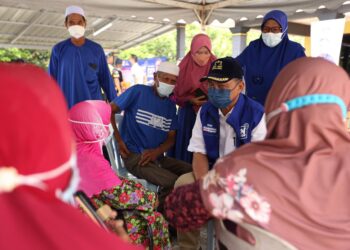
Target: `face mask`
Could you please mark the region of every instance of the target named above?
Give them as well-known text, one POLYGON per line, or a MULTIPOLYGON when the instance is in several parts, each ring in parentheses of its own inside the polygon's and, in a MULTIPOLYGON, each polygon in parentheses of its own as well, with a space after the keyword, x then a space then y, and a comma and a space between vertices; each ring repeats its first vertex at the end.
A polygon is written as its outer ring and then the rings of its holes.
POLYGON ((209 88, 208 91, 208 96, 209 100, 215 107, 220 108, 224 108, 231 104, 232 100, 230 99, 230 95, 232 90, 228 89, 223 89, 209 88))
POLYGON ((72 174, 70 182, 68 186, 65 190, 56 189, 56 194, 57 198, 67 202, 68 201, 73 200, 73 195, 77 188, 79 183, 79 174, 78 169, 76 165, 76 157, 73 153, 69 160, 65 163, 54 169, 45 172, 28 175, 20 175, 15 167, 0 167, 0 193, 5 192, 9 192, 13 191, 16 187, 23 186, 31 186, 40 189, 44 190, 47 188, 45 182, 43 181, 53 179, 65 173, 70 169, 72 170, 72 174))
POLYGON ((175 87, 176 86, 172 85, 162 82, 158 80, 159 84, 158 88, 157 86, 157 91, 160 96, 163 97, 168 97, 173 91, 175 87))
POLYGON ((79 170, 77 166, 77 161, 75 153, 74 155, 73 153, 69 161, 69 165, 71 166, 72 173, 70 181, 67 188, 63 190, 59 189, 56 190, 56 197, 63 201, 64 202, 72 204, 74 204, 73 194, 74 196, 74 194, 77 190, 80 180, 79 170))
MULTIPOLYGON (((110 124, 106 125, 101 123, 89 122, 75 121, 77 120, 67 119, 72 123, 81 124, 94 126, 94 133, 98 139, 93 141, 83 141, 79 143, 86 143, 88 144, 100 142, 104 142, 109 135, 110 133, 110 124)), ((102 147, 102 144, 101 145, 102 147)))
POLYGON ((277 46, 282 40, 282 37, 283 33, 275 33, 269 32, 271 33, 262 33, 262 38, 265 45, 272 48, 273 47, 277 46))
POLYGON ((72 37, 76 38, 77 39, 78 39, 84 36, 85 30, 85 28, 83 26, 79 25, 72 25, 74 26, 69 26, 68 31, 72 37))
POLYGON ((266 117, 266 121, 267 123, 274 117, 278 115, 283 112, 287 112, 290 111, 307 106, 311 105, 320 104, 336 104, 341 108, 344 121, 345 121, 346 117, 347 109, 345 104, 343 100, 337 96, 329 94, 313 94, 311 95, 307 95, 298 97, 290 100, 281 104, 281 106, 275 110, 271 111, 266 117))

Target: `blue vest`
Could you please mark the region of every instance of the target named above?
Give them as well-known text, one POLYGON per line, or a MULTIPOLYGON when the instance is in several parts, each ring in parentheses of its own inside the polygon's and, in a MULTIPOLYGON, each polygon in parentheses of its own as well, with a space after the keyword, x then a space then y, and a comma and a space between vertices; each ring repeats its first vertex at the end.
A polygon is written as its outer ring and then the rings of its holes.
MULTIPOLYGON (((240 146, 250 142, 253 129, 259 124, 264 113, 264 109, 262 105, 243 94, 240 94, 239 98, 234 108, 226 121, 232 127, 236 134, 235 145, 236 149, 240 146)), ((206 102, 202 107, 200 113, 200 117, 202 125, 202 129, 205 146, 209 163, 209 168, 210 170, 219 157, 220 124, 219 119, 219 110, 209 102, 206 102)))

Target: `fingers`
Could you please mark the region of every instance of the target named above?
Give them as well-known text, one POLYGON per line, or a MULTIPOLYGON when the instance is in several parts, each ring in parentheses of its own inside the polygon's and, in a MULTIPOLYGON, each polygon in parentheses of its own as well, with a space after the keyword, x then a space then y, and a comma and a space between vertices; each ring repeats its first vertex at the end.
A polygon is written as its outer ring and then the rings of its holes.
POLYGON ((207 99, 206 101, 207 97, 203 95, 204 96, 197 97, 192 99, 192 103, 195 105, 198 105, 199 106, 203 104, 207 101, 207 99))
POLYGON ((144 166, 149 163, 151 159, 149 155, 141 155, 141 158, 139 162, 139 166, 144 166))
POLYGON ((114 232, 123 240, 127 242, 131 242, 131 241, 128 235, 123 226, 123 221, 121 220, 111 220, 109 223, 111 227, 112 227, 114 232))

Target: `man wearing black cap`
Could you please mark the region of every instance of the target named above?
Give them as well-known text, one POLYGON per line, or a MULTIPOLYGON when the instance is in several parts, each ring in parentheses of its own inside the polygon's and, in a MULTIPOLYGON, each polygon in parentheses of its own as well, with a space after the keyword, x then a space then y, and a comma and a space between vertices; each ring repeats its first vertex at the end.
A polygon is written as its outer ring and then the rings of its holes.
MULTIPOLYGON (((209 101, 202 106, 197 115, 196 121, 192 132, 192 136, 187 150, 193 152, 193 162, 192 160, 193 173, 189 173, 182 176, 176 182, 175 187, 194 182, 195 179, 199 179, 205 175, 213 166, 217 159, 233 151, 237 148, 252 141, 263 140, 266 134, 266 126, 263 106, 240 92, 244 89, 243 72, 241 67, 237 61, 231 57, 225 57, 212 62, 208 76, 202 77, 201 81, 206 81, 208 85, 208 95, 209 101)), ((199 231, 192 231, 184 233, 178 232, 178 241, 181 249, 197 249, 199 240, 199 231)))

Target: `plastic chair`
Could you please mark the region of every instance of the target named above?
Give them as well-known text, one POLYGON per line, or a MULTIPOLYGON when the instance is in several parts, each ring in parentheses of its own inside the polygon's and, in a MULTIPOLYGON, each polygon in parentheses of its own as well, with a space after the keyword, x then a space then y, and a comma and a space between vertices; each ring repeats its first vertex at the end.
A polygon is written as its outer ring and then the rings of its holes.
MULTIPOLYGON (((125 167, 121 156, 119 152, 118 146, 115 140, 115 138, 113 134, 113 129, 111 125, 110 130, 112 131, 110 136, 106 139, 106 145, 108 153, 112 166, 113 170, 120 176, 129 179, 133 180, 142 184, 145 188, 157 193, 158 191, 159 186, 156 185, 149 182, 144 179, 142 179, 138 178, 130 173, 125 167)), ((115 114, 116 125, 119 131, 123 120, 123 115, 119 114, 115 114)))
POLYGON ((222 220, 216 220, 215 223, 216 234, 217 240, 230 250, 230 249, 235 250, 296 250, 298 249, 286 241, 271 233, 263 229, 253 225, 245 223, 237 224, 252 234, 256 241, 255 245, 252 245, 237 236, 231 232, 227 230, 222 220))

